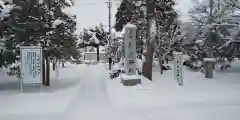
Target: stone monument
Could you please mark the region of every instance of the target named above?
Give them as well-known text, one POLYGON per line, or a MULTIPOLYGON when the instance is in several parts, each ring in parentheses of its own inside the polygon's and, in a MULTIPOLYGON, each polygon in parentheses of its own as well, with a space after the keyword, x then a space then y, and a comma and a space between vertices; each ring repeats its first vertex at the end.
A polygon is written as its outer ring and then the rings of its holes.
POLYGON ((125 55, 124 67, 125 73, 120 76, 121 80, 121 82, 125 85, 132 85, 141 84, 141 77, 137 74, 136 67, 136 48, 136 32, 137 28, 136 26, 131 24, 127 24, 125 27, 124 44, 124 57, 125 55))

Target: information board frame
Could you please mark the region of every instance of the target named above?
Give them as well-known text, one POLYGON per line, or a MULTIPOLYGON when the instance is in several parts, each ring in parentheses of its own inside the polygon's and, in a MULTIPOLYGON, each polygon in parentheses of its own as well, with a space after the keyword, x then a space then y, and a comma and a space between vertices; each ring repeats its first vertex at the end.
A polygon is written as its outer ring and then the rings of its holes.
POLYGON ((43 61, 42 47, 38 46, 20 46, 20 81, 21 93, 23 90, 23 88, 25 84, 40 84, 41 88, 41 92, 42 90, 42 82, 43 78, 42 74, 43 70, 43 61), (26 72, 27 71, 29 72, 28 76, 26 72), (32 75, 29 75, 30 74, 32 75))

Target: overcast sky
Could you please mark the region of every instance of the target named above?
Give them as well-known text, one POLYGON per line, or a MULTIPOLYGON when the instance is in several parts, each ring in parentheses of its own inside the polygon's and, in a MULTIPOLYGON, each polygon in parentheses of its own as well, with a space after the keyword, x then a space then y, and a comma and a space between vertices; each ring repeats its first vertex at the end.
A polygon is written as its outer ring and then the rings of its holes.
MULTIPOLYGON (((77 15, 77 20, 78 24, 77 28, 81 30, 81 29, 86 28, 93 26, 100 25, 98 24, 103 23, 107 28, 108 22, 108 11, 107 4, 100 1, 109 1, 107 0, 75 0, 75 6, 67 10, 68 11, 72 13, 77 15)), ((178 10, 180 15, 182 16, 184 16, 180 18, 183 20, 187 19, 186 18, 186 14, 189 9, 191 6, 191 0, 176 0, 180 2, 178 2, 178 6, 176 6, 177 11, 178 10)), ((115 21, 115 17, 114 16, 120 3, 120 0, 112 0, 113 2, 112 9, 112 25, 113 25, 115 21)))

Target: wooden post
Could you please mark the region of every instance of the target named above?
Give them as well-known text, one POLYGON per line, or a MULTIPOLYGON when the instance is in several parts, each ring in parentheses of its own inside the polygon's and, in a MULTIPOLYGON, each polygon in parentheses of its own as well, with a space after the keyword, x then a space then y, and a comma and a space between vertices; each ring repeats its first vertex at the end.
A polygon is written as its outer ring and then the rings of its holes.
POLYGON ((45 84, 46 86, 50 86, 50 66, 49 62, 48 57, 45 57, 46 63, 46 80, 45 84))
POLYGON ((42 54, 42 85, 45 85, 46 83, 46 74, 44 73, 46 73, 45 60, 45 55, 44 57, 45 53, 44 54, 45 51, 43 49, 42 54))
POLYGON ((97 46, 97 61, 99 62, 100 61, 99 54, 99 44, 97 44, 96 48, 97 46))
POLYGON ((54 60, 52 64, 53 71, 57 70, 56 69, 56 61, 54 60))

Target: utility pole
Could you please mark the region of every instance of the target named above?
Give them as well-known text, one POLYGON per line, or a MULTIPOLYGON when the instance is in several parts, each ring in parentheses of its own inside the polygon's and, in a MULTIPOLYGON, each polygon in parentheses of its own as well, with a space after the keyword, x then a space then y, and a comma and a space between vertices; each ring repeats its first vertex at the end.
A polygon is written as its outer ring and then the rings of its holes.
POLYGON ((108 15, 109 19, 108 18, 109 22, 108 20, 109 23, 109 34, 111 34, 111 12, 112 4, 111 0, 108 0, 110 1, 106 3, 108 3, 109 17, 108 15))
POLYGON ((108 42, 108 49, 109 47, 108 54, 109 68, 109 70, 111 70, 112 58, 112 53, 111 55, 113 48, 111 47, 112 45, 111 30, 111 12, 112 4, 111 0, 107 1, 109 2, 106 2, 108 6, 109 15, 108 16, 108 21, 109 33, 109 37, 110 35, 108 42))
MULTIPOLYGON (((109 15, 108 16, 108 20, 109 34, 110 38, 109 39, 109 47, 113 46, 112 45, 111 36, 111 12, 112 4, 111 0, 107 1, 109 2, 106 2, 108 6, 109 15)), ((111 48, 110 47, 110 49, 111 49, 111 48)))

